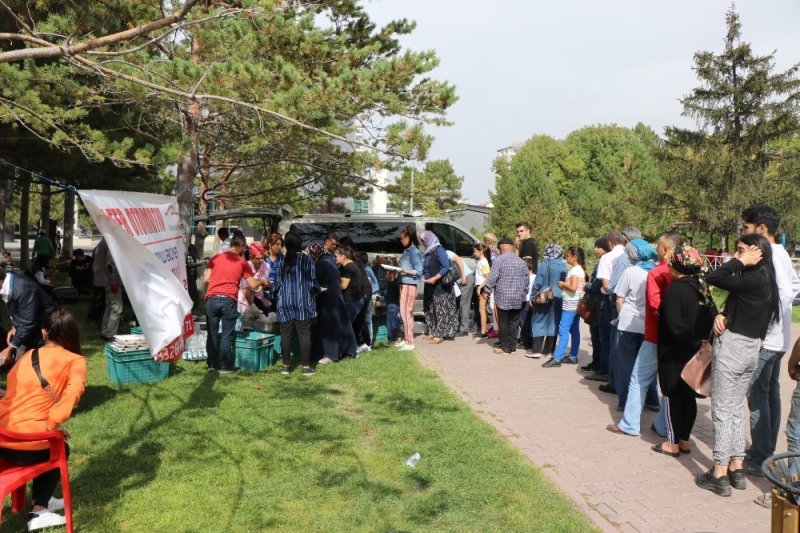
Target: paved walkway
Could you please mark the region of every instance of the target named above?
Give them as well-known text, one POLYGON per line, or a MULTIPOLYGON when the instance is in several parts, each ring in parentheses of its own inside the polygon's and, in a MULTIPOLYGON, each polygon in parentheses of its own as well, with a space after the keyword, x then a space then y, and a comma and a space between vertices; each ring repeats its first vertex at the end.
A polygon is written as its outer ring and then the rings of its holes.
MULTIPOLYGON (((645 410, 642 422, 642 436, 636 437, 612 434, 604 428, 622 416, 616 409, 617 397, 598 391, 599 382, 586 381, 574 365, 563 365, 559 368, 542 368, 540 361, 525 358, 519 349, 514 355, 495 355, 486 342, 464 337, 436 346, 419 339, 417 353, 423 364, 434 371, 483 418, 514 444, 564 492, 570 496, 603 531, 645 532, 666 531, 706 532, 765 532, 770 528, 771 511, 754 504, 753 499, 771 486, 765 478, 749 477, 747 491, 734 490, 731 498, 722 498, 695 486, 693 477, 711 466, 712 428, 709 399, 698 400, 698 417, 693 436, 693 452, 678 459, 651 452, 650 445, 662 441, 649 428, 656 414, 645 410)), ((782 370, 783 429, 794 384, 782 370)), ((581 365, 590 361, 589 333, 584 324, 580 357, 581 365)), ((779 437, 778 451, 786 451, 785 435, 779 437)), ((794 324, 794 339, 800 334, 800 326, 794 324)))

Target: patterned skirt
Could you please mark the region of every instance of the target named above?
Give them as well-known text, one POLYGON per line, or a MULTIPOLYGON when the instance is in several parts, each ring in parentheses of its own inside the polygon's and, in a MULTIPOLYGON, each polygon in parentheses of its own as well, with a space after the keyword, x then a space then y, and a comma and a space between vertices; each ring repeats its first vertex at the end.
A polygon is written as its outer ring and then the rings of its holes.
POLYGON ((448 291, 440 294, 434 293, 429 306, 425 313, 425 318, 430 335, 436 338, 454 337, 458 322, 458 318, 456 306, 456 299, 452 291, 448 291))

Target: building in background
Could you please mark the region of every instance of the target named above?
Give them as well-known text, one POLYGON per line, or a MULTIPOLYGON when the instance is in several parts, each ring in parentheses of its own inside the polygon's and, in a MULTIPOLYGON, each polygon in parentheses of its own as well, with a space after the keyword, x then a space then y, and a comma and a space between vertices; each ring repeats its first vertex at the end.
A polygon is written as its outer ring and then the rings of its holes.
POLYGON ((474 236, 479 237, 487 231, 487 226, 488 220, 493 204, 490 202, 479 205, 465 205, 461 208, 447 211, 445 217, 457 223, 470 231, 474 236))

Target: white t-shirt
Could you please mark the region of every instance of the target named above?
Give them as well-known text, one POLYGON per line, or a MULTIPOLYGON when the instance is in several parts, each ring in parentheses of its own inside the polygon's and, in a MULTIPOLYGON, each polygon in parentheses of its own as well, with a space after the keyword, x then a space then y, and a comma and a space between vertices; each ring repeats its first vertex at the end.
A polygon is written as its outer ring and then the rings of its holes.
MULTIPOLYGON (((598 265, 597 278, 603 280, 608 280, 610 281, 613 268, 613 264, 617 257, 625 253, 625 249, 623 245, 617 245, 612 248, 612 250, 602 256, 599 261, 598 265)), ((608 294, 607 289, 603 288, 601 290, 603 294, 608 294)))
POLYGON ((770 350, 785 352, 790 349, 791 341, 791 320, 793 299, 800 289, 800 279, 795 272, 790 258, 784 247, 779 244, 771 244, 772 257, 781 305, 781 316, 779 321, 771 324, 763 343, 763 347, 770 350))
POLYGON ((618 329, 622 331, 644 334, 645 328, 646 289, 648 272, 637 266, 632 266, 625 270, 616 287, 615 292, 619 297, 624 297, 624 302, 619 314, 618 329))
POLYGON ((568 311, 576 311, 578 303, 583 296, 586 276, 585 272, 581 265, 577 264, 572 266, 568 272, 566 278, 568 280, 573 277, 578 277, 578 283, 575 291, 562 290, 562 309, 568 311))
POLYGON ((488 260, 484 257, 476 262, 475 279, 475 285, 479 286, 484 283, 490 271, 488 260))

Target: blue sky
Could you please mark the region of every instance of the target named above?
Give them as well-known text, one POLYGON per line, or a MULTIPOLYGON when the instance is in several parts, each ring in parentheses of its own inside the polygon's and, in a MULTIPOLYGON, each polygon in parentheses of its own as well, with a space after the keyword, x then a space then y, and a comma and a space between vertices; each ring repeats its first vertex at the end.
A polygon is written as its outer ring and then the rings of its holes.
MULTIPOLYGON (((490 167, 499 149, 541 133, 561 138, 582 126, 601 123, 634 126, 638 121, 650 125, 660 134, 666 125, 693 125, 681 116, 680 98, 697 85, 692 67, 694 53, 701 50, 721 51, 726 30, 724 20, 729 0, 672 0, 667 2, 648 0, 492 0, 372 0, 365 3, 366 10, 378 25, 400 17, 417 21, 417 30, 401 42, 413 50, 435 50, 442 63, 432 75, 455 84, 460 99, 447 114, 454 126, 430 130, 436 138, 430 157, 436 159, 450 158, 458 174, 465 177, 463 192, 472 204, 487 201, 495 180, 490 167)), ((776 66, 783 70, 800 60, 800 0, 746 0, 735 4, 741 18, 743 37, 759 55, 776 51, 776 66)))

